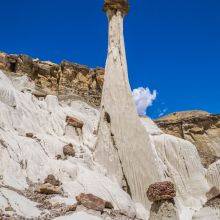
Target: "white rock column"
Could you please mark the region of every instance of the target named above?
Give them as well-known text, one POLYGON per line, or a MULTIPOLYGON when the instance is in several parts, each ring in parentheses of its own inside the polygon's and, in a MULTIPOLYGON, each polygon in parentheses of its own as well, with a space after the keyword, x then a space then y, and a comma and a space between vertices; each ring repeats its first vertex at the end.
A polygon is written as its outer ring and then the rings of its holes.
POLYGON ((137 114, 136 108, 132 97, 128 77, 124 40, 123 33, 123 21, 124 15, 122 10, 111 10, 107 10, 107 14, 109 21, 109 30, 108 53, 105 70, 105 75, 101 106, 101 116, 98 131, 98 138, 95 151, 95 157, 97 161, 105 167, 110 175, 115 176, 120 183, 121 184, 125 183, 127 187, 127 190, 135 201, 149 204, 146 195, 146 190, 148 185, 164 178, 164 167, 158 156, 156 151, 150 141, 149 135, 148 135, 137 114))

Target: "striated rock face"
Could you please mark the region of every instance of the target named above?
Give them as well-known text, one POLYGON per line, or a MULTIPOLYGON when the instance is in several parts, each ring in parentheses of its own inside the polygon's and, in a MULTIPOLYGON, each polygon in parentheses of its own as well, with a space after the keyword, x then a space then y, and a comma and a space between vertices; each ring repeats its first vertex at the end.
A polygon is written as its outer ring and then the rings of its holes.
POLYGON ((25 74, 33 80, 35 84, 35 88, 32 92, 35 96, 44 97, 49 94, 52 95, 59 95, 60 99, 75 99, 79 96, 88 102, 96 106, 100 104, 104 75, 104 69, 100 68, 91 69, 89 67, 73 63, 66 61, 62 61, 60 65, 47 61, 41 61, 37 59, 33 59, 26 55, 9 55, 4 53, 0 53, 0 69, 20 75, 24 75, 25 74))
POLYGON ((147 191, 147 196, 149 200, 153 202, 163 200, 168 200, 174 198, 176 195, 176 191, 173 183, 168 181, 163 181, 165 182, 158 182, 150 185, 147 191))
POLYGON ((205 167, 207 167, 218 159, 220 158, 220 115, 214 115, 207 112, 199 111, 190 111, 188 112, 181 112, 172 114, 161 118, 156 120, 156 123, 165 133, 173 135, 187 140, 194 144, 196 147, 200 156, 202 163, 205 167))

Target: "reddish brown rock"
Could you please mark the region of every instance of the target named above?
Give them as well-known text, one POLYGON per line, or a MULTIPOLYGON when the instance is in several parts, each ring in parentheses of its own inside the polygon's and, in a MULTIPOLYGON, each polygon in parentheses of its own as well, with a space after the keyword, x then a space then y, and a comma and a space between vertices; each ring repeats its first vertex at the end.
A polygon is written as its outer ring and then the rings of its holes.
POLYGON ((157 182, 153 184, 150 185, 147 191, 147 195, 148 199, 152 202, 163 200, 168 200, 174 198, 176 196, 176 192, 175 187, 173 183, 169 181, 166 181, 162 182, 157 182))
POLYGON ((87 194, 81 193, 80 195, 76 197, 77 202, 85 207, 89 209, 95 210, 98 211, 102 211, 106 208, 108 208, 112 209, 113 207, 113 205, 111 203, 104 200, 92 194, 87 194))
POLYGON ((71 143, 69 144, 64 146, 63 149, 63 154, 66 156, 70 156, 74 157, 75 155, 75 150, 72 144, 71 143))
POLYGON ((60 186, 61 184, 62 183, 53 176, 55 175, 48 175, 46 179, 45 178, 44 183, 48 183, 54 186, 60 186))
POLYGON ((73 127, 82 129, 82 128, 84 124, 82 121, 76 118, 71 116, 67 116, 66 119, 67 125, 73 126, 73 127))

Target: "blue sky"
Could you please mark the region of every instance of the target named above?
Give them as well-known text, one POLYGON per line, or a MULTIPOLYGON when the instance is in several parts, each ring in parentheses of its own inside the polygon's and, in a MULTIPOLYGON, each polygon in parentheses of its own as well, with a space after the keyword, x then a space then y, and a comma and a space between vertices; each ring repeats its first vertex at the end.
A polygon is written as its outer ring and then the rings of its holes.
MULTIPOLYGON (((206 110, 213 113, 220 113, 220 0, 131 0, 131 10, 125 21, 125 37, 131 87, 148 87, 152 90, 156 89, 158 93, 157 98, 152 106, 148 110, 148 116, 157 117, 164 109, 168 113, 176 111, 198 109, 206 110)), ((32 0, 1 1, 1 11, 0 15, 1 27, 0 41, 1 43, 0 50, 10 53, 24 53, 41 59, 59 62, 64 59, 94 67, 104 65, 106 57, 107 39, 107 20, 101 9, 103 0, 87 0, 83 1, 69 0, 32 0)))

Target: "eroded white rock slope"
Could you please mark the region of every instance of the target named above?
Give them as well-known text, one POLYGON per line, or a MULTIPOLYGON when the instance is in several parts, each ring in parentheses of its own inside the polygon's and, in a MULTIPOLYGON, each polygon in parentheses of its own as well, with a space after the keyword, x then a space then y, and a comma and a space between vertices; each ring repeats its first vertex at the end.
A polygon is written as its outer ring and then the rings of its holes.
MULTIPOLYGON (((47 96, 42 102, 26 91, 22 92, 17 89, 26 88, 32 89, 33 86, 26 77, 18 78, 12 82, 0 70, 0 173, 1 177, 0 184, 0 209, 3 210, 10 205, 18 215, 26 217, 35 217, 39 216, 43 213, 37 208, 35 203, 17 193, 16 190, 25 191, 29 186, 29 182, 37 183, 42 182, 48 174, 52 174, 62 182, 62 188, 67 199, 73 199, 72 204, 74 204, 75 197, 82 192, 91 193, 106 200, 111 201, 114 205, 115 209, 121 210, 129 215, 133 217, 136 212, 135 204, 127 194, 122 190, 117 182, 112 180, 105 175, 105 170, 93 162, 92 153, 96 137, 92 134, 96 129, 99 112, 82 102, 74 101, 69 104, 63 103, 58 103, 57 97, 53 96, 47 96), (67 115, 76 117, 84 122, 82 134, 77 135, 76 131, 71 127, 66 126, 65 120, 67 115), (55 155, 62 154, 63 146, 70 143, 74 144, 77 150, 76 157, 67 158, 66 160, 57 160, 55 155), (27 138, 25 133, 33 133, 36 138, 27 138)), ((64 202, 63 198, 57 197, 54 199, 59 202, 64 202)))
MULTIPOLYGON (((48 96, 44 99, 40 100, 31 95, 30 91, 35 87, 30 80, 24 76, 19 78, 15 78, 9 79, 4 73, 0 71, 0 210, 11 213, 15 213, 26 218, 37 218, 42 219, 51 211, 44 208, 38 208, 38 203, 25 195, 31 184, 42 183, 48 174, 52 174, 61 181, 64 194, 59 196, 54 196, 48 200, 52 203, 58 203, 75 204, 75 197, 82 192, 91 193, 105 200, 112 202, 115 210, 119 210, 127 215, 123 219, 144 219, 148 219, 150 204, 147 204, 146 209, 140 203, 136 203, 131 199, 129 195, 122 190, 121 185, 117 181, 116 174, 108 175, 108 169, 96 163, 93 153, 96 141, 96 136, 97 124, 99 117, 99 111, 80 101, 58 102, 57 97, 53 96, 48 96), (76 148, 76 157, 69 157, 65 160, 57 160, 55 155, 62 154, 63 146, 72 143, 76 148), (65 120, 67 115, 75 117, 85 122, 81 133, 76 132, 74 128, 67 126, 65 120), (30 138, 26 137, 26 133, 33 133, 36 138, 30 138), (13 208, 14 211, 4 211, 8 206, 13 208)), ((197 152, 195 147, 187 141, 165 134, 148 118, 143 118, 142 122, 146 130, 146 134, 149 139, 149 146, 145 146, 147 150, 151 146, 151 152, 153 151, 161 161, 161 167, 158 168, 163 171, 164 179, 169 179, 175 183, 177 190, 177 196, 175 200, 179 213, 180 219, 192 219, 193 213, 199 210, 206 201, 205 193, 214 185, 213 181, 206 182, 206 171, 202 166, 197 152)), ((75 213, 58 217, 57 219, 116 219, 106 214, 101 216, 101 213, 83 209, 77 209, 75 213)), ((154 177, 149 177, 149 181, 142 187, 147 189, 149 185, 154 177)), ((146 172, 154 176, 154 171, 146 172)), ((144 161, 148 164, 149 161, 144 161)))

